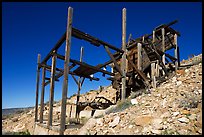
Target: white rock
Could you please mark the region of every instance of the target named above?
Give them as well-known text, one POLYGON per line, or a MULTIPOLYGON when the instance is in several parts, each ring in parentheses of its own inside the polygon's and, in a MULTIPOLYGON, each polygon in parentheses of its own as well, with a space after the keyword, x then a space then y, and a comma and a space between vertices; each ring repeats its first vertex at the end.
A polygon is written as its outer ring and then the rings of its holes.
POLYGON ((155 129, 151 130, 151 132, 158 135, 159 134, 161 134, 161 130, 153 130, 155 129))
POLYGON ((177 80, 176 76, 175 78, 174 76, 172 79, 172 82, 176 82, 177 80))
POLYGON ((132 128, 133 126, 134 125, 129 125, 128 128, 132 128))
POLYGON ((172 113, 174 117, 175 116, 179 115, 179 112, 174 112, 172 113))
POLYGON ((189 121, 189 119, 185 117, 181 117, 183 118, 179 118, 178 121, 184 123, 188 123, 189 121))
POLYGON ((187 69, 185 69, 185 73, 188 73, 190 71, 187 69))
POLYGON ((100 118, 96 120, 96 123, 101 126, 103 125, 103 118, 100 118))
POLYGON ((131 99, 131 104, 133 105, 138 104, 138 102, 136 98, 135 99, 131 99))
POLYGON ((177 87, 178 86, 182 84, 182 81, 177 81, 179 82, 176 82, 177 87))
POLYGON ((119 124, 120 120, 120 117, 118 116, 116 116, 113 121, 114 122, 109 123, 110 128, 111 127, 114 127, 119 124))

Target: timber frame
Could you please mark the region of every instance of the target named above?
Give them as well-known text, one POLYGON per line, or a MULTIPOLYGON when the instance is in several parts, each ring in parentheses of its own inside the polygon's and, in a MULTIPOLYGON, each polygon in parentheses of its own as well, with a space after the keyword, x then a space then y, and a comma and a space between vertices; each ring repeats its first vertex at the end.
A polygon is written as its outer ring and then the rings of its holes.
MULTIPOLYGON (((49 111, 48 118, 47 127, 52 128, 54 92, 55 81, 59 81, 60 76, 64 76, 62 93, 61 108, 60 127, 59 134, 64 134, 66 127, 66 110, 68 86, 68 75, 70 74, 78 86, 76 104, 76 119, 79 120, 79 113, 84 107, 83 103, 79 102, 80 92, 82 86, 85 79, 99 81, 99 78, 93 77, 93 73, 102 72, 103 76, 108 75, 111 77, 107 79, 112 81, 113 88, 117 89, 118 96, 116 96, 116 101, 125 99, 132 91, 139 89, 138 87, 145 88, 156 87, 161 78, 168 76, 170 71, 176 71, 179 67, 179 48, 177 42, 177 36, 180 36, 180 33, 169 27, 178 21, 174 21, 166 25, 163 24, 155 28, 151 34, 147 34, 136 39, 129 38, 126 44, 126 8, 123 9, 122 20, 122 48, 119 48, 72 27, 72 22, 73 10, 70 6, 68 9, 68 18, 66 31, 51 50, 49 52, 42 61, 40 61, 41 55, 38 53, 37 67, 36 90, 35 117, 35 122, 43 123, 44 99, 45 86, 50 85, 49 111), (83 47, 81 47, 80 61, 75 60, 70 57, 71 41, 71 37, 72 37, 89 42, 96 47, 103 46, 110 58, 107 62, 95 66, 82 62, 83 51, 83 47), (38 118, 38 97, 39 91, 40 69, 42 69, 42 77, 39 119, 38 118), (59 55, 58 50, 64 42, 66 42, 65 55, 59 55), (64 61, 64 69, 56 67, 57 58, 64 61), (175 49, 175 57, 174 57, 164 52, 173 48, 175 49), (112 67, 112 71, 110 72, 104 69, 108 65, 112 67), (50 79, 46 77, 46 71, 51 71, 50 79), (49 59, 52 59, 52 64, 50 65, 47 63, 49 59), (110 49, 115 50, 114 54, 110 53, 110 49), (78 66, 75 70, 71 70, 77 66, 78 66), (170 61, 166 58, 170 58, 170 61), (75 77, 78 76, 78 79, 75 77)), ((112 103, 107 104, 112 106, 112 103)))

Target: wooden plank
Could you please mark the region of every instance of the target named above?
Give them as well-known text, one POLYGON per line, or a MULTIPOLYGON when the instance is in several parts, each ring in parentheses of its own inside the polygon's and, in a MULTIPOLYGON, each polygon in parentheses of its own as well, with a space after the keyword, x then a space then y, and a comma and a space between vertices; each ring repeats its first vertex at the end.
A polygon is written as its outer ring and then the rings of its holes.
POLYGON ((174 53, 175 51, 175 57, 177 60, 175 62, 175 70, 178 70, 178 51, 177 38, 177 34, 175 34, 174 37, 174 42, 175 48, 174 53))
MULTIPOLYGON (((162 28, 162 52, 165 52, 165 30, 166 29, 162 28)), ((163 54, 162 57, 162 61, 165 66, 165 54, 163 54)))
POLYGON ((130 62, 130 64, 133 68, 134 66, 134 68, 142 79, 144 80, 146 85, 149 86, 149 81, 148 83, 149 79, 150 78, 147 78, 143 72, 139 70, 138 69, 134 63, 133 64, 132 60, 130 60, 130 59, 127 55, 127 59, 129 63, 130 62))
POLYGON ((155 63, 151 63, 151 72, 152 86, 154 88, 156 88, 156 84, 155 73, 156 69, 155 71, 155 63))
POLYGON ((64 76, 63 85, 62 96, 61 107, 61 111, 60 128, 60 133, 58 134, 63 135, 65 130, 66 114, 66 106, 68 85, 68 80, 69 68, 68 66, 70 62, 70 54, 71 40, 72 24, 73 8, 71 7, 69 7, 68 10, 67 28, 66 35, 66 42, 65 53, 64 70, 64 76))
POLYGON ((153 31, 152 38, 152 43, 155 43, 155 31, 153 31))
POLYGON ((40 111, 40 121, 39 119, 40 123, 43 123, 43 118, 44 104, 44 97, 45 85, 45 81, 46 69, 44 66, 42 69, 42 79, 41 92, 41 98, 40 111))
POLYGON ((117 62, 113 55, 111 53, 108 47, 106 46, 104 46, 105 49, 109 56, 112 60, 117 70, 121 75, 122 77, 123 75, 123 73, 121 69, 120 68, 120 67, 117 62))
POLYGON ((52 126, 53 111, 54 94, 54 87, 55 77, 56 63, 56 56, 55 54, 52 58, 52 64, 51 73, 51 77, 50 82, 51 80, 50 85, 50 93, 49 102, 49 106, 48 121, 47 126, 49 129, 51 125, 52 126))
POLYGON ((142 45, 143 44, 139 43, 137 45, 138 56, 137 61, 137 65, 139 70, 142 70, 142 45))
MULTIPOLYGON (((78 88, 77 95, 76 106, 76 110, 75 117, 77 121, 78 123, 79 121, 79 112, 78 114, 79 110, 79 105, 78 104, 80 97, 80 92, 82 84, 81 77, 79 77, 78 80, 77 84, 78 88)), ((82 62, 83 55, 84 51, 83 53, 84 50, 83 47, 81 47, 80 54, 80 62, 82 62)), ((86 78, 83 78, 83 82, 84 80, 86 78)))
POLYGON ((124 52, 122 56, 121 68, 122 72, 122 77, 123 75, 122 80, 122 89, 121 100, 125 100, 126 92, 126 8, 123 8, 122 13, 122 49, 124 52))
POLYGON ((39 67, 41 55, 39 54, 38 53, 37 64, 37 71, 36 84, 36 98, 35 111, 35 122, 39 121, 38 120, 38 99, 39 85, 40 69, 40 67, 39 67))

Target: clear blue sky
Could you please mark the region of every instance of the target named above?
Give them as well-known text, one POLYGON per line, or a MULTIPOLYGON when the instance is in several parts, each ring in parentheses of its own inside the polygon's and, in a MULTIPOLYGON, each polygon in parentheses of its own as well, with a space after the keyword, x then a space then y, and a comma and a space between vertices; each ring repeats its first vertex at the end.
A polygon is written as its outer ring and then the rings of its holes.
MULTIPOLYGON (((201 2, 194 3, 190 2, 183 3, 177 2, 172 3, 166 2, 165 3, 157 2, 149 3, 151 2, 133 2, 121 3, 117 2, 103 3, 99 2, 95 3, 84 3, 80 2, 76 3, 70 3, 58 2, 23 3, 19 2, 17 3, 3 2, 2 5, 2 108, 21 107, 34 106, 35 102, 36 71, 37 63, 37 54, 40 53, 42 58, 44 58, 66 30, 67 16, 67 9, 70 5, 74 9, 73 16, 73 26, 102 40, 120 48, 122 39, 121 40, 122 24, 122 8, 127 8, 127 39, 131 32, 134 39, 145 34, 151 33, 153 28, 161 24, 170 22, 178 18, 179 22, 171 27, 181 32, 181 37, 178 38, 178 44, 180 47, 180 59, 187 59, 189 54, 193 54, 197 55, 202 53, 202 9, 201 2)), ((72 37, 71 54, 72 58, 79 60, 80 46, 84 46, 85 51, 83 60, 88 63, 94 65, 107 61, 109 58, 103 47, 97 48, 82 40, 78 40, 72 37)), ((107 76, 98 82, 90 82, 89 80, 85 80, 81 93, 83 93, 92 89, 96 89, 101 85, 109 85, 110 81, 106 80, 107 76)), ((56 100, 60 100, 62 95, 62 86, 63 76, 58 83, 56 81, 54 99, 56 100)), ((71 77, 69 77, 68 96, 69 96, 76 92, 77 88, 75 83, 71 77)), ((49 98, 49 94, 50 84, 45 89, 45 103, 49 98)), ((63 61, 58 61, 56 67, 63 68, 63 61)), ((64 55, 65 43, 59 50, 62 55, 64 55)), ((100 78, 102 74, 100 73, 94 76, 100 78)), ((50 77, 50 73, 47 73, 46 77, 50 77)), ((49 60, 47 64, 51 64, 49 60)), ((41 87, 38 88, 41 92, 41 87)))

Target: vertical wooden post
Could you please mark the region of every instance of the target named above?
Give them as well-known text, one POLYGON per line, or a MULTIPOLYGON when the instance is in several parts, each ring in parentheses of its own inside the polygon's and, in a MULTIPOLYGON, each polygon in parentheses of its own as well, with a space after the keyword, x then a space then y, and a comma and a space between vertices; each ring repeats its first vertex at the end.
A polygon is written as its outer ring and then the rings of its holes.
POLYGON ((144 35, 142 38, 142 42, 144 43, 145 39, 144 35))
POLYGON ((175 54, 175 58, 177 59, 175 62, 175 70, 179 69, 178 68, 178 52, 177 39, 177 34, 175 34, 174 37, 175 51, 174 50, 175 54))
POLYGON ((66 106, 68 85, 68 81, 69 67, 68 67, 70 60, 70 55, 71 39, 72 25, 72 21, 73 9, 74 8, 70 7, 68 9, 68 18, 67 23, 66 40, 65 54, 64 69, 64 76, 63 85, 62 96, 61 109, 61 113, 60 130, 60 135, 63 135, 64 133, 65 128, 66 112, 66 106))
POLYGON ((49 110, 48 119, 48 124, 47 122, 48 129, 51 125, 52 127, 52 121, 53 113, 53 109, 54 95, 54 87, 55 77, 56 63, 56 55, 53 55, 52 60, 51 74, 50 83, 50 91, 49 106, 49 110))
POLYGON ((43 123, 43 118, 44 104, 44 95, 45 85, 45 81, 46 69, 44 66, 42 69, 42 79, 41 92, 41 99, 40 112, 40 123, 43 123))
POLYGON ((39 54, 38 53, 37 66, 37 72, 36 85, 36 98, 35 111, 35 122, 39 121, 38 120, 38 96, 39 88, 39 84, 40 70, 39 66, 40 62, 41 55, 39 54))
POLYGON ((139 70, 142 70, 142 44, 141 43, 137 43, 138 59, 136 60, 138 61, 137 64, 139 70))
POLYGON ((157 60, 156 63, 156 77, 159 77, 159 68, 160 68, 159 64, 159 60, 157 60))
POLYGON ((122 89, 121 100, 125 100, 126 92, 126 69, 125 71, 126 67, 126 8, 123 8, 122 13, 122 49, 124 52, 122 56, 121 69, 123 73, 122 82, 122 89))
MULTIPOLYGON (((163 28, 161 29, 162 33, 162 51, 165 52, 165 29, 163 28)), ((163 64, 165 65, 165 54, 163 54, 162 59, 163 64)), ((164 76, 165 74, 164 70, 163 72, 162 70, 163 74, 164 76)))
MULTIPOLYGON (((165 30, 166 29, 162 28, 162 51, 165 52, 165 30)), ((165 53, 162 57, 162 61, 164 64, 165 66, 165 53)))
POLYGON ((156 84, 155 71, 155 63, 151 63, 151 72, 152 86, 154 88, 156 88, 156 84))
POLYGON ((152 43, 155 43, 155 31, 153 29, 152 41, 152 43))
MULTIPOLYGON (((78 104, 80 96, 81 84, 81 79, 80 81, 81 77, 79 77, 78 82, 78 90, 77 94, 76 107, 76 112, 75 117, 78 123, 79 121, 79 113, 77 112, 79 112, 78 108, 79 110, 79 105, 78 104)), ((81 47, 80 56, 80 62, 82 62, 83 52, 83 47, 81 47)))

